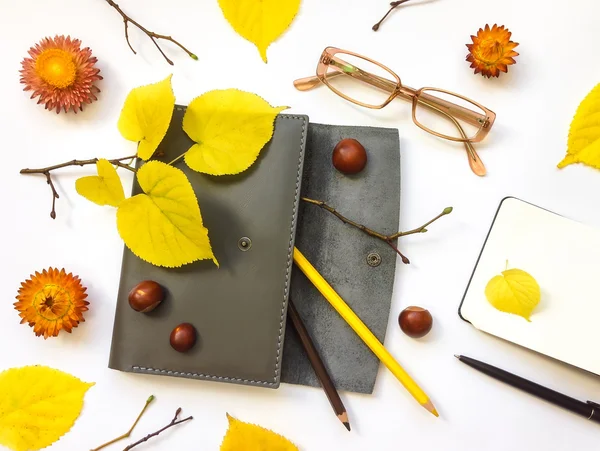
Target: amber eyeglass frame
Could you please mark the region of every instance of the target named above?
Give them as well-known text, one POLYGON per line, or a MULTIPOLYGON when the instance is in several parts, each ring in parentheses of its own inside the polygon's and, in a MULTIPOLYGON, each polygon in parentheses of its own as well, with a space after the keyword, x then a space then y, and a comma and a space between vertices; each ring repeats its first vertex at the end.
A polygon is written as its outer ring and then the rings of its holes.
POLYGON ((316 71, 316 76, 306 77, 294 81, 294 86, 299 90, 304 91, 312 89, 323 83, 339 96, 351 102, 364 107, 374 109, 382 109, 397 97, 412 102, 412 120, 418 127, 435 136, 452 141, 464 143, 469 157, 469 164, 474 173, 481 176, 486 174, 485 167, 471 144, 481 142, 487 135, 493 126, 496 116, 494 112, 473 100, 456 93, 438 88, 426 87, 417 90, 402 84, 400 77, 388 67, 368 57, 349 51, 333 47, 326 47, 322 53, 316 71), (364 103, 348 96, 329 83, 329 79, 340 75, 348 75, 389 93, 388 98, 381 104, 376 105, 364 103), (420 104, 451 120, 457 128, 461 138, 440 133, 435 131, 420 123, 417 118, 417 108, 420 104), (394 77, 395 82, 358 68, 336 56, 340 53, 353 56, 367 61, 381 68, 394 77), (474 111, 430 94, 432 92, 438 92, 457 97, 479 108, 483 113, 474 111), (478 130, 474 136, 468 137, 458 119, 477 127, 478 130), (330 67, 334 68, 334 72, 327 72, 330 67))

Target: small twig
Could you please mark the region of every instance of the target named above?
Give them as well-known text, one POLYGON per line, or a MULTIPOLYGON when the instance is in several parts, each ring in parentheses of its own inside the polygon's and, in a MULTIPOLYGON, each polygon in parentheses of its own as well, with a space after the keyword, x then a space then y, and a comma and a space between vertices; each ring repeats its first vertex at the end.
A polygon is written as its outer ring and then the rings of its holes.
POLYGON ((173 165, 181 159, 186 156, 187 151, 186 151, 174 159, 172 161, 167 164, 172 165, 173 165))
POLYGON ((123 19, 125 28, 125 37, 128 45, 134 54, 137 54, 130 43, 128 29, 128 24, 130 23, 135 26, 147 35, 155 45, 165 59, 170 65, 174 65, 173 61, 169 59, 158 44, 157 39, 162 39, 171 42, 179 47, 189 55, 193 60, 198 60, 198 57, 177 41, 170 36, 162 35, 150 31, 128 16, 119 6, 119 5, 112 0, 104 0, 120 14, 123 19))
MULTIPOLYGON (((99 161, 97 157, 92 159, 84 160, 72 160, 64 163, 37 169, 33 169, 25 168, 20 171, 21 174, 42 174, 46 177, 47 183, 50 187, 52 191, 52 209, 50 215, 52 219, 56 219, 55 203, 59 196, 56 190, 50 174, 53 170, 59 169, 70 166, 81 166, 95 164, 99 161)), ((115 159, 107 160, 112 164, 136 173, 136 168, 130 166, 131 162, 137 157, 134 155, 115 159), (123 163, 124 160, 130 160, 130 164, 123 163)))
POLYGON ((401 253, 399 249, 393 243, 393 241, 400 237, 418 233, 423 233, 427 232, 426 226, 428 226, 442 217, 452 212, 452 207, 445 208, 439 215, 417 228, 404 232, 400 231, 390 235, 386 235, 375 231, 361 224, 359 224, 345 217, 334 208, 328 205, 323 201, 302 197, 303 201, 317 206, 331 213, 344 223, 352 226, 360 230, 366 234, 381 240, 385 242, 397 252, 402 259, 403 263, 408 264, 410 263, 409 259, 401 253))
POLYGON ((399 1, 394 1, 390 3, 390 8, 380 21, 373 25, 372 29, 373 31, 377 31, 382 23, 393 10, 402 4, 410 0, 397 0, 399 1))
POLYGON ((410 264, 410 260, 399 250, 397 246, 392 243, 392 241, 386 241, 387 244, 400 256, 403 263, 406 264, 410 264))
POLYGON ((129 438, 131 434, 135 428, 151 402, 156 398, 152 394, 147 400, 143 408, 139 414, 135 421, 129 430, 124 434, 114 439, 107 442, 90 451, 98 451, 106 447, 126 438, 129 438))
POLYGON ((395 239, 399 237, 417 233, 423 233, 427 232, 426 227, 442 217, 452 212, 452 207, 448 207, 438 215, 434 218, 423 225, 415 229, 404 232, 398 232, 387 237, 391 240, 395 239))
MULTIPOLYGON (((27 168, 20 170, 20 174, 45 174, 53 170, 59 169, 70 166, 81 166, 95 164, 98 162, 99 158, 91 158, 93 159, 82 160, 78 160, 74 159, 67 162, 43 168, 35 169, 31 169, 27 168)), ((132 155, 130 156, 107 160, 112 164, 129 170, 136 173, 136 169, 127 164, 121 162, 127 160, 133 161, 138 155, 132 155)))
POLYGON ((150 434, 134 443, 133 443, 126 447, 123 451, 128 451, 138 445, 143 443, 147 441, 151 438, 157 436, 161 433, 170 428, 179 424, 192 420, 193 419, 192 415, 186 418, 178 421, 178 417, 181 411, 181 408, 178 408, 173 418, 169 424, 161 429, 155 432, 150 434))
POLYGON ((45 173, 47 181, 47 184, 50 185, 52 192, 52 209, 50 215, 52 219, 56 219, 55 203, 57 198, 58 200, 59 196, 59 195, 56 190, 54 184, 52 180, 49 172, 45 173))
POLYGON ((391 239, 385 235, 372 230, 361 224, 359 224, 349 219, 342 215, 333 208, 328 205, 323 201, 315 200, 304 197, 301 197, 303 201, 317 206, 329 212, 346 224, 352 225, 353 227, 357 228, 367 234, 377 238, 384 241, 388 241, 391 239))
POLYGON ((125 37, 128 45, 131 50, 134 54, 135 55, 137 55, 137 53, 132 46, 129 39, 128 29, 128 25, 129 21, 125 18, 123 18, 125 29, 125 37))

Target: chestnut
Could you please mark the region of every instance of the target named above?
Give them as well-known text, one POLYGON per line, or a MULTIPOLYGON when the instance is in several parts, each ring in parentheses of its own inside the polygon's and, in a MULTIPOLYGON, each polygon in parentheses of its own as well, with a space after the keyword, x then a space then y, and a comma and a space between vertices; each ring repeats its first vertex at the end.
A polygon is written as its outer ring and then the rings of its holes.
POLYGON ((164 300, 165 294, 161 285, 154 281, 150 280, 145 280, 136 285, 130 292, 128 296, 129 304, 134 311, 145 313, 152 311, 164 300))
POLYGON ((191 349, 195 345, 196 341, 196 331, 193 325, 189 323, 182 323, 173 329, 170 335, 170 343, 173 348, 174 349, 179 352, 185 352, 191 349))
POLYGON ((419 338, 428 334, 432 327, 433 321, 432 316, 428 310, 420 307, 413 306, 409 306, 400 313, 399 318, 399 324, 402 331, 407 335, 413 338, 419 338))
POLYGON ((363 170, 367 163, 367 154, 365 149, 361 143, 355 139, 342 139, 334 148, 332 156, 332 162, 334 167, 339 171, 345 174, 357 174, 363 170))

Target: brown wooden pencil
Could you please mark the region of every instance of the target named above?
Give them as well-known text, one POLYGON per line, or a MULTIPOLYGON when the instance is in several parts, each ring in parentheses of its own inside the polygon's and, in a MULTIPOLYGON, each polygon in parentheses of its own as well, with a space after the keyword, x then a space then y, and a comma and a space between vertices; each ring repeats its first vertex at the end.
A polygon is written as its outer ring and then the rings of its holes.
POLYGON ((346 410, 331 378, 299 314, 290 298, 288 302, 288 315, 295 330, 298 335, 311 364, 321 384, 332 407, 338 418, 344 425, 349 432, 351 430, 346 410))

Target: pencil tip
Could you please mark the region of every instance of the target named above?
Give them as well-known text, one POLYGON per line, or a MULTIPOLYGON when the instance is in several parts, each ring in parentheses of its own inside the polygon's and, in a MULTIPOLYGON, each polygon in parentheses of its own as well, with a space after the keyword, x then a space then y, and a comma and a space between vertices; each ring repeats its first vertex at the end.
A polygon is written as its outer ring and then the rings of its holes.
POLYGON ((460 355, 455 355, 457 354, 453 355, 458 359, 460 360, 460 355))
POLYGON ((341 421, 348 431, 351 431, 347 412, 345 411, 342 413, 337 415, 338 419, 341 421))
POLYGON ((429 399, 426 403, 422 404, 422 406, 434 415, 434 416, 439 417, 439 415, 436 409, 430 400, 429 399))

